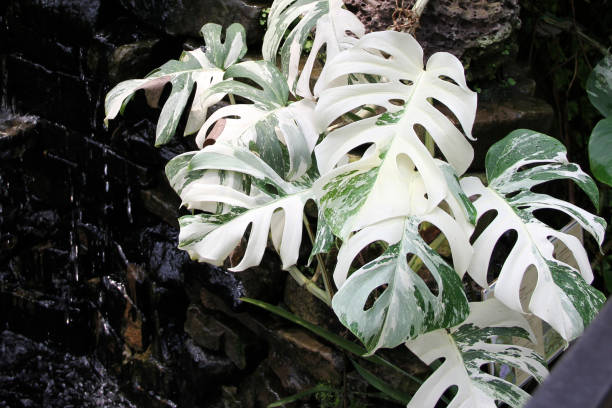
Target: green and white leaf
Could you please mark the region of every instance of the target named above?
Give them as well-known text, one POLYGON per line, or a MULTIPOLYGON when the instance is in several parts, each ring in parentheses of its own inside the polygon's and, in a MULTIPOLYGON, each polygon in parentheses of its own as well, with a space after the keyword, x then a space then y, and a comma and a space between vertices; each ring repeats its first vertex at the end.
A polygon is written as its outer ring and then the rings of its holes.
POLYGON ((612 116, 599 121, 594 128, 589 139, 588 148, 589 153, 590 167, 593 174, 598 180, 612 187, 612 116))
POLYGON ((225 69, 234 63, 246 53, 245 29, 239 24, 232 24, 226 31, 226 43, 220 42, 221 26, 210 23, 204 26, 201 31, 206 41, 207 51, 199 49, 182 53, 179 60, 171 60, 153 71, 143 79, 130 80, 119 83, 107 95, 105 101, 106 123, 122 112, 137 90, 144 89, 148 102, 153 107, 158 107, 160 97, 165 84, 170 83, 172 88, 160 114, 156 131, 156 145, 158 146, 168 142, 174 134, 195 85, 196 91, 184 134, 195 133, 205 121, 208 107, 222 99, 223 93, 205 95, 205 91, 214 84, 222 81, 225 69))
POLYGON ((334 87, 323 91, 315 110, 319 131, 324 130, 328 125, 346 112, 363 105, 372 104, 387 108, 386 113, 354 122, 330 132, 315 149, 318 165, 323 178, 319 195, 327 219, 336 235, 345 240, 349 233, 387 218, 424 213, 433 209, 448 196, 457 195, 450 190, 448 178, 417 135, 415 125, 421 125, 429 132, 458 175, 466 170, 473 158, 473 149, 463 135, 446 116, 432 105, 429 98, 443 102, 457 117, 468 137, 474 120, 476 108, 476 95, 466 87, 462 64, 453 55, 442 53, 433 54, 428 63, 427 70, 423 70, 423 50, 409 34, 388 31, 372 33, 365 36, 352 48, 343 52, 327 64, 317 86, 325 87, 340 76, 352 73, 365 73, 385 77, 388 82, 334 87), (367 144, 372 145, 360 161, 337 167, 351 150, 367 144), (405 104, 401 107, 390 103, 395 99, 401 99, 405 104), (389 58, 373 53, 372 49, 387 53, 389 58), (443 80, 442 76, 451 78, 459 85, 443 80), (401 80, 410 81, 411 85, 403 84, 401 80))
POLYGON ((343 0, 277 0, 272 5, 268 19, 268 28, 264 37, 262 52, 265 60, 275 63, 280 47, 282 73, 286 76, 292 92, 306 98, 312 98, 310 87, 310 79, 317 56, 324 46, 327 60, 331 59, 341 51, 351 47, 356 41, 356 37, 361 37, 365 31, 364 26, 356 16, 343 7, 343 0), (307 60, 300 73, 299 67, 301 55, 306 41, 313 29, 316 30, 312 47, 307 60))
POLYGON ((297 263, 302 234, 302 216, 304 204, 314 196, 305 179, 298 184, 292 184, 285 181, 255 154, 247 150, 221 143, 207 147, 193 156, 190 161, 188 171, 224 171, 242 174, 251 178, 251 182, 259 188, 259 193, 248 195, 243 190, 225 185, 217 185, 209 183, 191 184, 189 189, 183 189, 181 196, 184 204, 189 208, 201 209, 197 206, 202 202, 209 203, 213 202, 228 206, 233 209, 222 213, 210 214, 204 213, 180 217, 179 247, 187 251, 193 259, 217 265, 221 264, 241 242, 247 228, 251 227, 244 255, 239 263, 230 270, 241 271, 259 264, 266 248, 267 240, 270 230, 277 231, 274 235, 274 240, 282 261, 284 270, 297 263), (274 187, 275 192, 268 192, 266 186, 274 187))
POLYGON ((461 183, 464 190, 468 196, 478 196, 474 203, 480 217, 488 211, 494 210, 498 213, 473 244, 475 254, 467 271, 480 286, 487 287, 487 270, 495 244, 506 231, 514 230, 519 235, 502 268, 496 284, 495 296, 513 310, 523 312, 519 295, 522 278, 528 268, 533 265, 538 272, 538 279, 529 304, 528 309, 553 327, 567 342, 577 337, 595 316, 605 299, 600 292, 588 285, 592 280, 593 276, 587 255, 580 241, 574 236, 555 230, 537 219, 532 212, 541 209, 551 209, 560 211, 572 217, 602 245, 605 228, 605 221, 570 203, 542 194, 530 192, 530 188, 548 180, 563 179, 573 179, 596 202, 597 190, 592 180, 575 165, 567 162, 564 147, 556 139, 529 130, 518 130, 510 134, 491 148, 487 154, 486 165, 489 187, 484 187, 480 180, 474 177, 464 178, 461 183), (557 238, 569 248, 579 267, 578 271, 554 258, 554 247, 548 237, 557 238), (531 166, 524 170, 520 170, 524 166, 531 166))
POLYGON ((534 340, 530 327, 521 314, 510 310, 494 298, 482 302, 470 303, 470 315, 462 324, 449 330, 441 329, 427 333, 406 343, 408 348, 427 364, 443 358, 443 362, 419 389, 408 404, 407 408, 434 408, 446 390, 454 385, 458 388, 448 407, 467 408, 496 408, 495 401, 501 401, 515 408, 524 406, 530 395, 517 386, 507 381, 482 371, 480 367, 488 363, 499 363, 516 368, 534 377, 540 383, 548 373, 542 358, 530 349, 510 344, 498 344, 491 342, 496 337, 519 337, 534 340))
POLYGON ((246 176, 232 171, 214 170, 190 170, 189 165, 191 160, 197 152, 186 152, 172 159, 166 166, 166 176, 171 186, 183 200, 183 205, 193 209, 197 209, 212 213, 225 213, 230 207, 209 199, 199 193, 203 186, 226 186, 234 189, 238 191, 245 192, 250 189, 253 195, 254 189, 246 176))
POLYGON ((288 89, 284 77, 271 63, 264 61, 248 61, 231 66, 226 72, 226 77, 235 78, 221 82, 210 88, 209 93, 224 92, 232 93, 252 101, 252 104, 239 104, 226 106, 214 112, 203 125, 196 138, 197 146, 202 147, 210 128, 219 120, 223 120, 224 126, 216 141, 254 149, 266 163, 287 180, 298 180, 311 166, 311 157, 318 135, 314 127, 314 102, 307 100, 289 103, 288 98, 288 89), (260 88, 238 81, 244 77, 256 83, 260 88))
POLYGON ((608 54, 597 64, 589 76, 587 81, 586 90, 590 101, 599 111, 604 117, 612 117, 612 55, 608 54))
POLYGON ((338 254, 334 280, 339 290, 332 300, 332 307, 342 323, 354 333, 364 344, 369 353, 374 353, 378 348, 394 347, 425 332, 457 325, 467 317, 468 305, 461 281, 472 255, 472 249, 466 234, 450 215, 438 208, 431 212, 419 217, 397 218, 381 222, 360 230, 343 244, 338 254), (438 253, 427 244, 419 234, 419 225, 423 222, 428 222, 439 228, 448 240, 452 251, 456 271, 444 261, 438 253), (351 263, 362 250, 376 241, 383 241, 390 245, 388 249, 379 257, 363 266, 347 278, 351 263), (406 260, 409 255, 417 256, 435 279, 438 290, 437 294, 432 293, 428 286, 406 260), (366 303, 373 292, 378 290, 380 294, 371 307, 366 310, 366 303))
MULTIPOLYGON (((431 56, 425 70, 423 64, 423 50, 410 34, 391 31, 368 33, 350 49, 344 51, 326 64, 316 88, 320 97, 316 110, 318 129, 322 132, 331 123, 347 112, 365 105, 376 105, 385 108, 387 112, 371 118, 352 123, 330 133, 317 149, 317 159, 322 173, 329 171, 349 151, 360 145, 374 143, 379 150, 399 139, 410 145, 410 149, 405 153, 417 165, 426 158, 416 157, 424 155, 423 145, 414 128, 419 124, 429 133, 445 157, 459 175, 465 172, 473 158, 473 149, 465 137, 471 138, 471 129, 476 115, 476 94, 467 88, 462 63, 450 53, 437 53, 431 56), (383 82, 330 87, 341 76, 359 73, 373 75, 384 78, 383 82), (454 126, 451 120, 432 104, 432 99, 445 105, 457 118, 464 134, 454 126), (397 106, 392 101, 402 100, 402 106, 397 106), (381 53, 390 55, 386 59, 381 53)), ((428 184, 437 184, 437 179, 428 178, 428 184)))

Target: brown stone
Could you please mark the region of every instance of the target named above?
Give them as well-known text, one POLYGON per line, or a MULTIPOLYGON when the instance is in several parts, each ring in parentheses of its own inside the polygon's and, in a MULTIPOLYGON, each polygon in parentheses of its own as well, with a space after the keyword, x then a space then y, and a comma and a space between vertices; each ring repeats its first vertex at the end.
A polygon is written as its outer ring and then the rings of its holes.
POLYGON ((489 147, 516 129, 529 129, 545 133, 550 131, 554 117, 553 108, 545 101, 532 96, 519 95, 500 100, 484 102, 479 104, 472 135, 478 139, 473 144, 475 151, 475 156, 472 170, 482 170, 484 166, 484 159, 489 147))
MULTIPOLYGON (((424 10, 415 36, 428 55, 438 51, 446 51, 462 58, 465 65, 471 65, 470 74, 473 78, 491 77, 502 64, 513 59, 517 49, 514 37, 515 32, 520 28, 521 22, 519 16, 520 9, 518 0, 430 0, 424 10)), ((396 0, 345 0, 347 7, 355 13, 365 25, 367 31, 388 30, 394 23, 392 16, 396 9, 396 0)), ((408 9, 414 4, 414 0, 402 0, 403 8, 408 9)))
POLYGON ((322 326, 331 330, 337 330, 341 329, 337 319, 331 308, 310 293, 305 289, 297 284, 294 279, 288 278, 285 283, 284 298, 284 302, 292 313, 305 320, 311 323, 322 326))
POLYGON ((277 330, 274 334, 275 340, 279 347, 278 352, 273 353, 275 363, 271 366, 285 387, 291 389, 304 385, 295 379, 305 377, 299 372, 304 372, 317 382, 322 382, 340 385, 344 364, 343 357, 340 352, 322 343, 317 339, 302 329, 289 328, 277 330))
POLYGON ((143 343, 143 336, 142 332, 143 324, 142 313, 133 305, 131 301, 126 302, 126 307, 124 311, 124 323, 125 325, 122 331, 122 336, 127 345, 133 350, 140 352, 144 350, 143 343))
POLYGON ((221 349, 221 344, 224 331, 222 327, 217 320, 203 313, 201 309, 194 305, 190 305, 187 311, 187 315, 184 327, 185 331, 194 341, 198 345, 204 348, 217 351, 221 349))

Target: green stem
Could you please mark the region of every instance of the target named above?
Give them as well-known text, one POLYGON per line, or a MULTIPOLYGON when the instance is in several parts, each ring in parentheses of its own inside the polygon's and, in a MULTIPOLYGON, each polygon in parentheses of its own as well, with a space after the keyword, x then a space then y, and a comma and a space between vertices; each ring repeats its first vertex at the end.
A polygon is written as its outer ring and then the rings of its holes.
MULTIPOLYGON (((409 262, 409 267, 412 271, 417 272, 423 265, 422 260, 416 256, 412 256, 409 262)), ((446 241, 446 237, 441 233, 428 245, 434 250, 435 250, 446 241)))
POLYGON ((235 99, 233 94, 228 94, 228 97, 231 105, 235 105, 236 104, 235 99))
POLYGON ((434 157, 435 153, 435 143, 432 137, 429 133, 430 132, 426 132, 425 139, 425 144, 427 149, 432 157, 434 157))
MULTIPOLYGON (((325 263, 321 255, 322 254, 316 254, 317 262, 323 276, 324 285, 330 299, 334 296, 333 288, 327 269, 326 271, 325 263)), ((314 235, 310 227, 310 225, 305 215, 304 214, 303 220, 306 230, 312 244, 314 245, 315 241, 314 235)))
POLYGON ((288 270, 289 274, 293 277, 300 287, 303 287, 316 297, 324 302, 331 307, 331 298, 329 294, 325 291, 321 289, 313 282, 307 277, 295 266, 291 266, 288 270))

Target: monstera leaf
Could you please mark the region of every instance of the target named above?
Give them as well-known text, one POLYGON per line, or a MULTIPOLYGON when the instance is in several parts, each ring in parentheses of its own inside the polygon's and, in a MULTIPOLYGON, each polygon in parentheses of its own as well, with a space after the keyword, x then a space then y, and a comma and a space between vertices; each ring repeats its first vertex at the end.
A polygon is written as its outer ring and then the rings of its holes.
POLYGON ((250 104, 239 104, 226 106, 213 113, 203 125, 195 140, 198 146, 203 146, 210 128, 216 123, 222 123, 220 133, 216 135, 217 141, 253 149, 258 153, 260 157, 278 173, 287 180, 298 180, 311 166, 311 157, 318 135, 313 125, 314 103, 308 99, 290 103, 288 99, 289 92, 285 79, 275 66, 265 61, 248 61, 231 66, 226 72, 224 76, 235 79, 222 81, 208 89, 209 94, 230 92, 254 102, 250 104), (257 87, 238 81, 247 79, 255 83, 257 87))
POLYGON ((612 150, 612 55, 607 55, 597 64, 589 76, 587 83, 587 93, 591 102, 601 113, 605 118, 599 121, 594 128, 589 139, 588 150, 591 170, 596 178, 600 181, 612 186, 612 156, 610 153, 612 150))
POLYGON ((357 37, 361 37, 365 31, 364 27, 357 17, 350 12, 342 8, 343 0, 278 0, 272 5, 268 19, 268 29, 264 37, 262 52, 265 59, 274 63, 280 46, 282 72, 287 77, 291 90, 304 97, 308 98, 312 96, 310 89, 310 78, 317 55, 325 44, 326 58, 331 59, 341 51, 350 47, 355 43, 357 37), (311 51, 298 79, 299 64, 304 45, 309 35, 316 25, 316 33, 311 51), (300 20, 292 27, 293 23, 300 18, 300 20), (287 30, 289 33, 284 40, 287 30))
POLYGON ((495 400, 501 401, 515 408, 521 407, 527 402, 529 395, 516 385, 482 371, 481 367, 488 363, 499 363, 516 368, 533 376, 539 382, 548 374, 540 356, 530 349, 509 344, 499 344, 490 341, 499 338, 519 337, 534 340, 529 325, 521 315, 508 309, 495 298, 482 302, 470 303, 470 315, 462 324, 449 330, 441 329, 423 335, 406 343, 407 347, 428 365, 438 359, 445 358, 443 362, 419 389, 408 404, 408 408, 421 408, 434 407, 445 391, 452 386, 458 386, 457 392, 448 406, 471 408, 496 408, 495 400))
POLYGON ((334 278, 339 291, 332 299, 332 307, 342 323, 362 341, 371 354, 381 347, 394 347, 425 332, 457 325, 465 319, 468 313, 468 303, 460 280, 468 266, 472 253, 468 237, 450 215, 438 208, 429 214, 419 217, 397 218, 381 222, 363 229, 354 235, 343 244, 338 254, 334 278), (456 271, 444 261, 440 255, 426 243, 419 234, 419 225, 426 221, 439 228, 448 240, 452 251, 456 271), (390 245, 383 254, 347 277, 352 261, 363 248, 376 241, 384 241, 390 245), (407 260, 408 255, 416 255, 435 279, 438 294, 433 293, 418 274, 419 270, 413 270, 407 260), (366 304, 369 296, 377 290, 381 293, 369 308, 366 304))
POLYGON ((474 243, 474 256, 467 272, 484 288, 488 285, 486 275, 493 248, 501 235, 510 230, 516 231, 518 237, 502 268, 496 285, 495 296, 513 310, 523 311, 519 295, 522 278, 529 266, 534 265, 538 274, 538 279, 529 304, 529 310, 548 323, 568 341, 577 337, 590 322, 605 300, 604 296, 589 285, 593 278, 592 272, 585 250, 577 238, 553 229, 536 218, 532 212, 541 209, 559 210, 573 218, 602 245, 606 223, 601 219, 574 205, 547 195, 529 191, 533 187, 549 180, 570 179, 586 192, 595 205, 598 201, 598 193, 594 181, 576 165, 567 161, 565 147, 554 138, 528 130, 516 130, 491 147, 486 157, 486 168, 489 187, 484 187, 480 180, 472 177, 463 179, 461 184, 468 196, 478 196, 474 203, 479 217, 489 210, 494 210, 498 213, 474 243), (579 271, 553 257, 553 246, 548 237, 555 237, 565 244, 572 253, 579 266, 579 271))
POLYGON ((167 166, 168 177, 174 180, 182 180, 183 189, 179 191, 184 204, 188 209, 207 210, 210 203, 218 203, 227 206, 229 210, 217 213, 202 213, 181 217, 179 223, 181 228, 179 236, 179 247, 187 251, 193 259, 217 265, 221 264, 241 242, 246 230, 250 226, 248 242, 240 263, 230 270, 240 271, 259 264, 266 248, 268 235, 272 231, 273 241, 280 255, 284 270, 294 265, 298 258, 302 234, 302 215, 305 202, 313 197, 310 180, 306 176, 295 183, 286 182, 269 166, 254 153, 245 149, 221 143, 216 143, 195 154, 179 156, 171 161, 167 166), (249 193, 246 185, 236 188, 232 186, 207 182, 203 183, 191 182, 185 188, 185 180, 190 178, 189 172, 195 172, 194 179, 203 172, 219 171, 237 173, 249 178, 251 183, 258 187, 249 193), (184 170, 184 163, 188 159, 188 168, 184 170), (200 207, 200 203, 206 203, 205 207, 200 207))
POLYGON ((144 89, 150 106, 157 107, 162 90, 167 83, 171 84, 172 89, 161 111, 156 130, 156 145, 158 146, 168 142, 175 133, 178 123, 195 85, 196 91, 184 134, 195 133, 204 123, 208 107, 219 101, 224 95, 223 93, 203 96, 208 88, 223 79, 224 71, 246 54, 245 29, 239 24, 233 24, 227 28, 225 43, 220 43, 221 26, 210 23, 203 26, 201 31, 206 43, 206 52, 199 49, 183 53, 179 60, 171 60, 152 72, 143 79, 130 80, 119 83, 107 95, 105 101, 106 123, 122 111, 137 90, 144 89))
POLYGON ((476 111, 476 95, 466 87, 462 64, 452 55, 445 53, 434 54, 428 61, 427 70, 423 69, 423 50, 410 34, 387 31, 371 33, 365 36, 352 48, 343 52, 326 64, 317 87, 323 88, 315 112, 320 132, 346 112, 366 104, 374 104, 388 109, 386 113, 351 123, 329 133, 315 149, 319 169, 325 180, 322 202, 330 204, 328 223, 344 224, 337 228, 342 239, 351 231, 381 220, 383 216, 388 218, 426 212, 436 207, 450 192, 446 177, 417 134, 415 127, 420 124, 430 134, 457 174, 462 174, 472 161, 473 150, 465 137, 442 112, 432 105, 431 98, 444 103, 455 115, 469 138, 476 111), (371 74, 386 78, 385 82, 324 88, 337 78, 352 73, 371 74), (333 169, 348 152, 362 145, 371 145, 360 161, 333 169), (376 50, 391 55, 387 58, 371 50, 376 50), (399 100, 402 106, 391 103, 399 100))

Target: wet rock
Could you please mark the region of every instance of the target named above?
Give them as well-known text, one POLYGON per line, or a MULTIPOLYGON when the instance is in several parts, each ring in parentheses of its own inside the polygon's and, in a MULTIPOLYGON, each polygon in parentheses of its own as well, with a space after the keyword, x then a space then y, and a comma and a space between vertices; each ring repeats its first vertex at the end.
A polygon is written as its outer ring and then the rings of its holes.
POLYGON ((145 346, 143 336, 143 317, 142 312, 135 307, 132 303, 128 302, 125 309, 123 318, 124 320, 124 327, 122 332, 122 336, 127 346, 129 346, 132 350, 140 352, 144 350, 145 346))
POLYGON ((20 111, 28 112, 63 124, 74 129, 88 131, 91 126, 91 120, 95 106, 92 102, 92 95, 98 92, 94 89, 95 85, 75 75, 51 71, 36 63, 20 56, 12 55, 7 58, 7 75, 9 79, 7 94, 16 101, 16 108, 20 111))
POLYGON ((179 209, 181 204, 180 198, 178 196, 170 186, 164 177, 162 181, 154 188, 140 191, 140 198, 145 209, 155 215, 160 219, 164 220, 167 224, 175 228, 178 228, 179 209))
POLYGON ((200 29, 206 22, 213 22, 226 27, 235 22, 242 24, 248 33, 247 40, 251 42, 259 41, 263 32, 259 22, 259 16, 264 5, 258 4, 252 4, 248 1, 242 0, 185 0, 181 1, 173 0, 154 1, 150 0, 121 0, 121 4, 142 22, 156 28, 162 27, 167 34, 175 36, 183 36, 200 37, 200 29))
POLYGON ((31 115, 16 115, 5 112, 0 112, 0 159, 3 160, 15 159, 23 156, 23 153, 34 144, 37 136, 38 124, 38 118, 31 115))
POLYGON ((201 307, 192 304, 187 311, 187 317, 185 323, 185 332, 189 334, 196 344, 203 348, 215 351, 222 351, 240 369, 245 369, 247 366, 247 358, 252 354, 258 354, 261 350, 261 346, 254 341, 256 337, 243 327, 234 323, 230 317, 227 317, 218 319, 211 315, 204 312, 201 307))
POLYGON ((143 250, 147 255, 147 260, 153 280, 163 283, 167 283, 171 282, 182 283, 183 279, 183 269, 191 262, 186 252, 178 249, 178 231, 175 229, 163 224, 159 224, 154 226, 146 228, 140 233, 140 240, 143 250))
POLYGON ((150 39, 122 45, 115 49, 108 63, 108 72, 110 83, 115 84, 125 80, 136 78, 140 78, 147 74, 151 69, 153 61, 152 53, 154 47, 161 41, 158 39, 150 39))
MULTIPOLYGON (((286 273, 281 270, 278 257, 270 251, 266 251, 260 265, 241 272, 231 272, 226 269, 206 264, 198 264, 191 261, 191 265, 188 269, 189 273, 186 279, 186 284, 197 290, 202 286, 214 292, 216 297, 221 299, 231 306, 234 311, 242 310, 243 303, 239 298, 244 297, 257 299, 276 304, 281 299, 286 273)), ((199 292, 192 294, 194 298, 199 296, 199 292)), ((202 300, 205 305, 208 300, 202 300)))
POLYGON ((186 333, 192 338, 195 343, 201 347, 215 351, 220 351, 222 339, 224 332, 224 328, 218 321, 211 316, 204 314, 200 308, 192 304, 188 309, 184 328, 186 333))
MULTIPOLYGON (((470 66, 469 74, 471 79, 484 78, 491 78, 503 64, 513 59, 518 49, 513 34, 520 28, 519 7, 518 0, 476 0, 430 0, 421 16, 420 25, 415 34, 428 55, 438 51, 448 51, 461 58, 466 66, 470 66)), ((368 31, 386 30, 393 25, 392 15, 396 8, 396 0, 346 0, 347 7, 355 12, 365 25, 368 31)), ((404 0, 404 7, 409 8, 414 4, 414 0, 404 0)))
POLYGON ((300 288, 293 278, 287 278, 285 284, 283 300, 292 313, 305 320, 332 330, 338 330, 342 328, 337 318, 330 307, 314 296, 301 286, 300 288))
POLYGON ((259 365, 255 371, 244 379, 240 384, 239 388, 239 398, 242 408, 247 408, 264 407, 288 395, 282 386, 277 377, 265 361, 263 364, 259 365))
POLYGON ((316 382, 322 382, 339 385, 341 381, 344 363, 342 354, 329 346, 325 345, 302 329, 290 328, 275 331, 274 335, 278 348, 273 348, 271 366, 279 378, 284 387, 288 389, 298 390, 303 388, 309 377, 316 382))
POLYGON ((484 159, 489 147, 512 131, 518 129, 530 129, 546 133, 551 129, 554 117, 554 111, 548 103, 536 97, 519 95, 504 99, 479 103, 475 123, 473 129, 473 136, 477 138, 478 142, 474 144, 475 154, 473 170, 482 170, 484 165, 484 159))
POLYGON ((115 378, 109 375, 100 362, 90 357, 77 357, 71 354, 58 351, 45 344, 35 342, 5 329, 0 335, 0 401, 10 407, 67 407, 71 406, 88 407, 110 406, 122 408, 135 407, 120 392, 115 378))
POLYGON ((48 36, 68 40, 72 42, 87 41, 93 34, 100 15, 102 0, 9 0, 7 11, 7 22, 13 31, 20 27, 37 28, 35 39, 40 36, 48 36))

